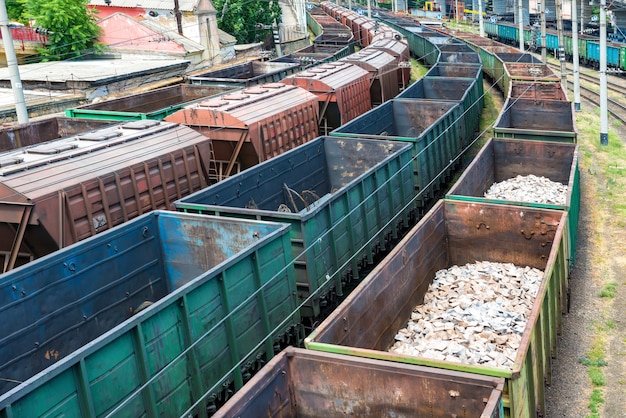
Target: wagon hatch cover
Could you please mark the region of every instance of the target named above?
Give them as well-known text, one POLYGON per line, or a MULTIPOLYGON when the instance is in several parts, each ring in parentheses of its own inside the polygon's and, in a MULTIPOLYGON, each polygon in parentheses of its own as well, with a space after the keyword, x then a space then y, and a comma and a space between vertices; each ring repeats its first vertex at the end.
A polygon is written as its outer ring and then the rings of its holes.
POLYGON ((282 83, 265 83, 267 84, 263 84, 262 87, 270 89, 276 89, 283 88, 287 87, 287 85, 282 83))
POLYGON ((35 147, 27 149, 27 153, 34 154, 51 155, 78 148, 78 143, 63 143, 65 144, 60 144, 40 146, 35 147))
POLYGON ((249 95, 240 93, 234 93, 232 94, 228 94, 221 97, 225 100, 244 100, 250 97, 249 95))
POLYGON ((255 87, 248 88, 243 90, 243 93, 250 94, 259 94, 266 93, 270 90, 269 89, 260 87, 258 86, 253 86, 255 87))
POLYGON ((136 121, 132 121, 127 123, 121 126, 125 129, 129 129, 142 130, 150 128, 156 126, 160 124, 160 120, 140 120, 136 121))
POLYGON ((107 131, 98 131, 80 135, 79 134, 78 139, 82 140, 93 141, 102 141, 121 136, 122 132, 118 130, 109 130, 107 131))
POLYGON ((12 157, 10 158, 0 159, 0 168, 8 166, 23 163, 24 159, 20 157, 12 157))
POLYGON ((213 100, 209 100, 199 103, 199 106, 211 108, 216 108, 230 104, 227 100, 215 99, 213 100))

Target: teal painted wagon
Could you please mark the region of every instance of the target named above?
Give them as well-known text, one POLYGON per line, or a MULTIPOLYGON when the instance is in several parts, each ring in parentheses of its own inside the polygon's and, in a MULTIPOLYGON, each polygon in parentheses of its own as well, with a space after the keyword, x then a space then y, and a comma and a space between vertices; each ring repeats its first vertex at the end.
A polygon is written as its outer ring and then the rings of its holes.
POLYGON ((173 203, 177 210, 204 214, 285 222, 291 224, 291 240, 296 272, 299 302, 303 305, 301 312, 308 326, 343 293, 348 281, 357 278, 361 268, 372 262, 375 254, 389 245, 389 241, 396 237, 399 229, 406 226, 412 210, 410 203, 414 196, 414 186, 411 145, 402 142, 347 138, 321 137, 173 203))
POLYGON ((289 226, 283 224, 202 216, 173 212, 155 211, 7 273, 0 278, 0 309, 3 319, 0 325, 0 370, 2 390, 0 397, 0 417, 7 418, 55 416, 98 417, 107 415, 131 417, 182 416, 187 410, 204 417, 217 400, 240 388, 246 379, 284 345, 297 343, 300 319, 296 309, 295 282, 289 244, 289 226))

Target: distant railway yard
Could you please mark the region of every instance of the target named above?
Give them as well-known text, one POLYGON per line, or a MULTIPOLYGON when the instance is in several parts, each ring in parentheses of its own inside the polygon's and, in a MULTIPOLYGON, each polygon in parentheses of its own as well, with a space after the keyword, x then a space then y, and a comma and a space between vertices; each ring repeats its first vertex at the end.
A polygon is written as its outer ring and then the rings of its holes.
MULTIPOLYGON (((62 415, 93 417, 268 417, 296 416, 621 417, 626 409, 626 293, 623 272, 626 267, 626 152, 626 81, 611 76, 609 146, 599 145, 597 72, 581 71, 582 112, 573 110, 571 86, 562 86, 558 68, 514 47, 464 30, 421 26, 416 20, 379 11, 375 20, 326 1, 307 10, 312 45, 276 59, 251 61, 181 76, 178 62, 162 74, 169 85, 91 103, 77 104, 24 125, 8 124, 0 130, 0 313, 0 418, 25 418, 62 415)), ((507 24, 487 27, 491 39, 515 36, 507 24)), ((144 80, 161 84, 145 69, 144 80)))

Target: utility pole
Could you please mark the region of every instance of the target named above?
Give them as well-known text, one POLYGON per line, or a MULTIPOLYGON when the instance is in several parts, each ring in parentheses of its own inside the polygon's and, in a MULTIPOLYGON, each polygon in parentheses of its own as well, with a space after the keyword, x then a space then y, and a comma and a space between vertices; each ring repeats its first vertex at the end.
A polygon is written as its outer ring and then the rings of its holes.
POLYGON ((484 23, 483 20, 483 5, 482 0, 478 0, 479 22, 479 36, 484 37, 485 37, 484 23))
POLYGON ((521 52, 524 52, 524 32, 523 11, 523 0, 518 0, 518 18, 519 40, 519 48, 521 52))
POLYGON ((563 26, 563 21, 562 14, 563 10, 562 5, 562 0, 556 0, 555 4, 556 8, 557 25, 558 45, 558 56, 560 63, 561 82, 566 93, 567 91, 567 76, 566 72, 565 51, 564 47, 563 26))
POLYGON ((577 25, 578 24, 577 15, 576 0, 572 0, 571 7, 572 33, 572 51, 573 67, 574 89, 574 107, 577 112, 581 110, 580 82, 579 61, 578 32, 577 25))
POLYGON ((541 57, 543 63, 547 63, 547 54, 546 31, 546 21, 545 6, 538 0, 537 5, 538 10, 540 13, 540 29, 541 33, 540 37, 541 57))
POLYGON ((580 23, 581 21, 580 28, 580 34, 583 35, 584 33, 584 26, 585 28, 584 19, 584 10, 585 0, 581 0, 580 15, 580 23))
POLYGON ((600 139, 601 145, 608 145, 608 106, 607 83, 607 46, 606 37, 607 33, 606 22, 606 0, 601 0, 600 9, 600 139))
POLYGON ((368 18, 372 19, 371 18, 371 0, 367 0, 367 8, 368 18))
POLYGON ((0 30, 2 35, 11 84, 16 105, 16 112, 19 124, 28 123, 28 114, 24 97, 23 88, 20 77, 17 59, 9 26, 9 21, 6 7, 5 0, 0 0, 0 30))

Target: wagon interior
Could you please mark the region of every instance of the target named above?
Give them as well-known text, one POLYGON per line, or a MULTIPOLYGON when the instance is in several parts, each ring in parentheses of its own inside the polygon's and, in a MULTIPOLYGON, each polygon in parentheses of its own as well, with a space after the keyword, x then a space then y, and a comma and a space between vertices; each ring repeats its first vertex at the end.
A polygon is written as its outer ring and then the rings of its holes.
POLYGON ((379 137, 394 137, 417 138, 436 121, 458 104, 454 102, 437 102, 405 100, 392 100, 353 120, 333 132, 347 134, 369 135, 379 137))
POLYGON ((458 101, 463 99, 471 85, 475 82, 475 78, 462 79, 458 79, 443 77, 425 77, 420 80, 409 87, 401 94, 400 98, 407 99, 425 99, 448 100, 458 101))
POLYGON ((158 89, 147 92, 98 103, 81 106, 75 109, 88 110, 148 113, 171 106, 193 101, 224 93, 232 89, 227 87, 181 84, 175 86, 158 89))
POLYGON ((184 204, 198 204, 290 213, 305 213, 316 208, 316 202, 329 198, 333 194, 406 145, 400 142, 386 142, 349 138, 322 137, 273 159, 270 164, 263 163, 189 196, 179 201, 184 204))

